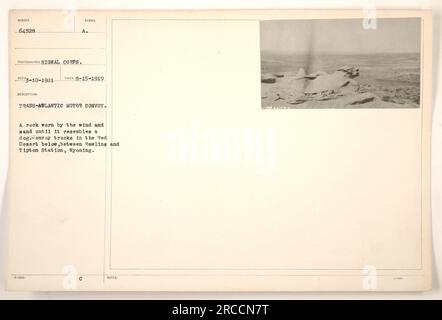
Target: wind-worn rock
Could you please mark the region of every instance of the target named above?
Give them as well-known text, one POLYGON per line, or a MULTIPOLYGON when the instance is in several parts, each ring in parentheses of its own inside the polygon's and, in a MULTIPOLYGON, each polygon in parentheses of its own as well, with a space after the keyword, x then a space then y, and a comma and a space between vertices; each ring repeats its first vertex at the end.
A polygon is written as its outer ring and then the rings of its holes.
POLYGON ((346 67, 342 67, 332 74, 322 73, 316 73, 316 77, 309 80, 305 89, 305 94, 313 95, 318 94, 333 94, 339 92, 343 88, 345 88, 345 93, 356 92, 358 88, 357 81, 351 80, 359 74, 357 68, 346 67))
POLYGON ((355 105, 362 104, 374 101, 376 98, 376 96, 374 94, 366 92, 367 93, 362 93, 354 95, 349 97, 354 99, 353 100, 346 105, 355 105))
POLYGON ((352 79, 358 76, 359 76, 359 69, 355 67, 345 66, 339 67, 337 71, 341 71, 347 74, 347 78, 348 77, 352 79))
POLYGON ((263 86, 262 99, 267 100, 271 106, 280 106, 312 107, 326 107, 327 105, 331 107, 351 107, 357 105, 373 104, 374 103, 388 105, 388 101, 383 101, 372 93, 367 92, 365 86, 363 91, 355 78, 359 76, 359 69, 352 66, 342 66, 332 73, 326 73, 322 71, 306 74, 304 69, 300 68, 295 76, 290 76, 286 75, 277 79, 275 75, 271 76, 267 75, 263 75, 262 82, 268 84, 263 86))
POLYGON ((261 78, 261 82, 264 83, 275 83, 276 81, 276 77, 271 75, 263 75, 261 78))

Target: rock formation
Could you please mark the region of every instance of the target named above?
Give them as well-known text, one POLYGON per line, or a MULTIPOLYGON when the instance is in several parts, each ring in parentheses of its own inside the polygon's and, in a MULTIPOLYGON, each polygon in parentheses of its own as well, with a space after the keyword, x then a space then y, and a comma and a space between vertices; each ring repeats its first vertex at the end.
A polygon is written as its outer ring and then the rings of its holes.
POLYGON ((392 102, 385 99, 381 99, 373 93, 367 92, 366 88, 362 88, 355 79, 359 76, 359 68, 352 66, 342 66, 332 73, 328 73, 321 71, 309 74, 306 74, 304 69, 300 68, 296 75, 283 74, 263 75, 262 80, 262 98, 264 107, 283 107, 312 108, 319 107, 340 108, 360 106, 367 107, 392 107, 392 102))

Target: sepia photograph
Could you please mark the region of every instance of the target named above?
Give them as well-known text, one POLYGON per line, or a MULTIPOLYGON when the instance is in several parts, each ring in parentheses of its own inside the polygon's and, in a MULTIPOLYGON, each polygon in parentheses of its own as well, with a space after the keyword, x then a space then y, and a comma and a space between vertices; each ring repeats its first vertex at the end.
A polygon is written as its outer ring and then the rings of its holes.
POLYGON ((418 5, 377 10, 374 6, 348 8, 323 2, 326 9, 295 9, 258 9, 162 8, 130 9, 111 6, 100 8, 26 8, 24 4, 4 10, 3 46, 4 96, 0 141, 5 136, 0 202, 0 268, 0 298, 37 299, 149 299, 182 297, 227 299, 225 303, 207 305, 186 302, 164 303, 159 319, 182 315, 206 319, 224 314, 229 319, 250 315, 274 319, 284 314, 266 302, 247 303, 262 294, 270 299, 442 298, 442 239, 442 220, 431 218, 442 210, 442 162, 442 143, 441 80, 440 22, 442 2, 437 10, 418 5), (245 295, 245 303, 227 302, 245 295))
POLYGON ((419 108, 420 102, 421 71, 420 66, 421 18, 384 18, 368 21, 361 19, 275 20, 261 21, 260 28, 261 62, 261 105, 263 109, 354 108, 419 108))

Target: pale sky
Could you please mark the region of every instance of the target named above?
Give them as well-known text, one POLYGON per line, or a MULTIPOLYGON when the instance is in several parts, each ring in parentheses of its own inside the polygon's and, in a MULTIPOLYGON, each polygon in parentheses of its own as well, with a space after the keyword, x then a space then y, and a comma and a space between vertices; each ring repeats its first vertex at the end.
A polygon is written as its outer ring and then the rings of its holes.
POLYGON ((302 53, 312 52, 327 53, 407 53, 420 51, 420 18, 390 18, 390 19, 377 19, 377 29, 364 29, 362 19, 311 20, 284 20, 262 21, 260 27, 262 50, 283 51, 292 51, 302 53))

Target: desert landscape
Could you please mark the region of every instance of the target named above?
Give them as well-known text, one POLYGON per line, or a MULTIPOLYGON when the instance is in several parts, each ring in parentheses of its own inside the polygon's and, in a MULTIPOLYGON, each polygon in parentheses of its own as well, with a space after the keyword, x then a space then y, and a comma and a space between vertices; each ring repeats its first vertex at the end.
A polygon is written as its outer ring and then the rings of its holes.
POLYGON ((361 107, 368 108, 419 108, 420 96, 420 63, 419 54, 376 54, 354 55, 324 55, 312 58, 307 56, 263 52, 261 71, 261 96, 263 108, 349 108, 361 107))
POLYGON ((401 19, 377 19, 375 28, 365 28, 362 19, 298 20, 272 20, 262 21, 260 25, 261 63, 261 104, 263 109, 285 108, 418 108, 420 104, 420 20, 413 18, 401 19))

